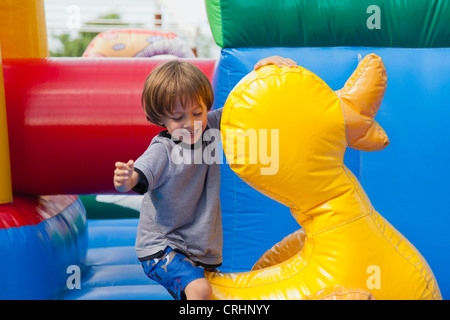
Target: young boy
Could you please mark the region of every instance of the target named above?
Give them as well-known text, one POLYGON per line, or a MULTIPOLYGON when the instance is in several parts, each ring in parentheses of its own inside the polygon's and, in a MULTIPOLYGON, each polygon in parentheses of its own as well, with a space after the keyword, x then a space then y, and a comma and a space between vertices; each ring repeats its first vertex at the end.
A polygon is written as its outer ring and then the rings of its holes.
MULTIPOLYGON (((164 286, 175 299, 210 299, 212 294, 211 286, 204 276, 204 269, 212 270, 222 264, 222 226, 219 196, 220 174, 218 163, 194 159, 195 155, 203 155, 204 149, 210 144, 219 142, 206 136, 209 128, 219 130, 222 108, 209 112, 213 102, 213 93, 209 80, 199 69, 190 63, 174 60, 163 64, 154 69, 146 80, 142 96, 142 104, 148 121, 167 129, 152 139, 149 147, 136 161, 130 160, 126 163, 116 161, 114 175, 114 186, 120 192, 127 192, 131 190, 144 194, 137 233, 136 252, 146 274, 152 279, 164 286), (178 156, 191 161, 174 161, 174 155, 178 156)), ((291 68, 297 64, 291 60, 276 56, 263 59, 255 65, 255 69, 268 64, 285 65, 291 68)))

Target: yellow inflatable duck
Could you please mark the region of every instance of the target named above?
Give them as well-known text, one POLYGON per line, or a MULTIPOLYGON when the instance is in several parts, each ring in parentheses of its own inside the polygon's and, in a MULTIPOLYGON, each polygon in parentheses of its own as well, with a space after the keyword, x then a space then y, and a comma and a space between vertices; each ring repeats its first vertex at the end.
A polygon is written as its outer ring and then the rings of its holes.
POLYGON ((436 279, 426 261, 414 246, 375 210, 356 177, 344 166, 343 159, 347 147, 368 151, 381 150, 390 143, 384 131, 374 119, 385 93, 387 78, 381 57, 371 54, 362 59, 342 90, 335 92, 315 74, 301 67, 294 68, 267 66, 252 72, 239 82, 230 94, 224 107, 221 126, 224 150, 231 167, 243 180, 264 194, 288 206, 302 229, 288 236, 263 255, 250 272, 238 273, 207 272, 207 278, 212 285, 214 299, 335 299, 340 297, 359 299, 442 299, 436 279), (277 169, 263 173, 268 164, 264 157, 251 161, 251 131, 264 132, 266 145, 257 144, 257 156, 271 149, 271 157, 277 156, 277 169), (246 142, 244 153, 236 142, 240 134, 246 142))

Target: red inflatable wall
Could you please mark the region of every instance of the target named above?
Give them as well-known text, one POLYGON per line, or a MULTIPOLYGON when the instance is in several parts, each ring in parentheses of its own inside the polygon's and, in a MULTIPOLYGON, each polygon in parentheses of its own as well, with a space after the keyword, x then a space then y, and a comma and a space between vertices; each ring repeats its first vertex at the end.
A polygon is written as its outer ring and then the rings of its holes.
MULTIPOLYGON (((62 194, 95 194, 116 193, 112 181, 115 161, 124 161, 137 158, 148 146, 151 139, 162 129, 147 122, 140 103, 141 95, 145 79, 148 75, 162 60, 127 58, 107 58, 99 59, 62 58, 58 59, 28 60, 9 60, 3 61, 13 186, 14 193, 39 195, 62 194)), ((211 79, 214 71, 215 60, 196 59, 191 62, 197 66, 211 79)))

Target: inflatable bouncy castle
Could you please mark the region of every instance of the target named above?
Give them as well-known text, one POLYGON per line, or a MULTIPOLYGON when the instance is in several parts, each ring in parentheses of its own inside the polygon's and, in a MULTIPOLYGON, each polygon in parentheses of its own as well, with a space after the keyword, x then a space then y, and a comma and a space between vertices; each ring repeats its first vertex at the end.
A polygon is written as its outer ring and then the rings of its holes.
MULTIPOLYGON (((450 32, 447 26, 450 7, 449 0, 421 1, 315 1, 297 0, 269 1, 209 0, 205 2, 213 35, 222 52, 219 60, 184 58, 198 66, 213 82, 216 109, 225 105, 222 127, 234 130, 267 129, 270 146, 265 154, 268 161, 250 164, 228 154, 233 149, 225 138, 223 143, 227 161, 221 164, 221 195, 224 241, 222 273, 208 274, 217 299, 322 299, 343 297, 373 299, 447 299, 450 294, 450 279, 445 269, 449 262, 448 210, 445 203, 449 176, 447 165, 449 133, 444 128, 449 115, 450 32), (272 54, 290 58, 300 65, 294 70, 269 66, 252 73, 255 62, 272 54), (261 174, 271 163, 275 174, 261 174), (279 162, 271 153, 278 149, 279 162)), ((3 72, 0 77, 0 299, 172 299, 165 289, 145 277, 134 252, 137 219, 88 219, 79 195, 115 195, 112 179, 114 161, 138 157, 161 129, 147 123, 139 101, 145 78, 163 59, 55 58, 48 58, 43 1, 11 2, 0 3, 0 35, 3 72)))
POLYGON ((159 31, 149 30, 138 30, 129 29, 125 30, 113 30, 100 33, 92 40, 83 54, 82 57, 152 57, 171 56, 181 58, 195 58, 195 55, 186 42, 177 37, 176 33, 167 33, 159 31))

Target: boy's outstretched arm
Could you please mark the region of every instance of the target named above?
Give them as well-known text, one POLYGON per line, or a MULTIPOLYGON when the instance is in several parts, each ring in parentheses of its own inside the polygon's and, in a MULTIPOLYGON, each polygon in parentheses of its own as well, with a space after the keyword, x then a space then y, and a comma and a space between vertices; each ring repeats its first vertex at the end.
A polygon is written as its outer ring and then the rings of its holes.
POLYGON ((284 65, 288 67, 296 67, 297 63, 291 59, 278 56, 273 56, 265 58, 264 58, 259 61, 255 64, 254 69, 256 70, 263 66, 273 64, 279 67, 281 67, 284 65))
POLYGON ((134 187, 135 187, 139 180, 139 175, 134 169, 134 161, 130 159, 127 163, 121 162, 116 162, 115 165, 116 168, 114 172, 114 185, 117 191, 122 192, 126 192, 130 191, 134 187))

